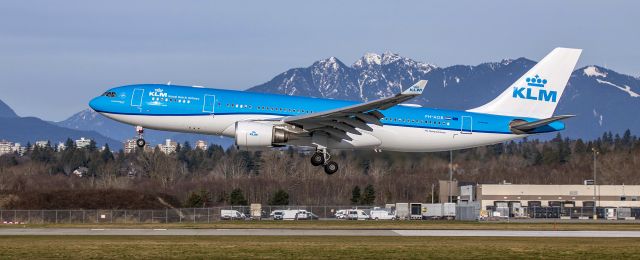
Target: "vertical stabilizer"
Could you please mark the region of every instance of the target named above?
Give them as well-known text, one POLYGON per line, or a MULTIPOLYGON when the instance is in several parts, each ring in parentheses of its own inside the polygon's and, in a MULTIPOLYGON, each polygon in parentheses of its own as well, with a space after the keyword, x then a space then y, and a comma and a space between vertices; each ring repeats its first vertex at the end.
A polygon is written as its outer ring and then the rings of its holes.
POLYGON ((582 51, 581 49, 560 48, 556 48, 533 67, 496 98, 490 102, 482 106, 467 111, 471 112, 522 117, 537 118, 548 118, 552 116, 572 72, 582 51))

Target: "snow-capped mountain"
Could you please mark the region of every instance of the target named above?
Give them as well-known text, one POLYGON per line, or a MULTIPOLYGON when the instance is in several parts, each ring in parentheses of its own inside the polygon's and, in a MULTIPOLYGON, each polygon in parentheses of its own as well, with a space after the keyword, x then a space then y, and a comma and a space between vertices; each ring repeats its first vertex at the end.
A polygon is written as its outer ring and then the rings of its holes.
MULTIPOLYGON (((277 76, 268 82, 249 89, 249 91, 366 101, 392 95, 401 91, 402 87, 407 87, 421 79, 429 80, 427 87, 422 95, 408 102, 435 108, 464 110, 476 107, 486 103, 493 99, 536 63, 525 58, 511 59, 480 64, 475 66, 457 65, 443 68, 417 61, 388 52, 383 54, 367 53, 350 67, 334 57, 316 62, 306 68, 291 69, 277 76)), ((640 119, 633 114, 640 109, 640 79, 597 66, 589 66, 575 70, 567 88, 558 106, 555 114, 573 114, 578 116, 567 121, 567 129, 562 134, 570 137, 592 139, 600 136, 606 131, 621 133, 628 129, 636 133, 640 132, 640 119)))
MULTIPOLYGON (((526 58, 510 59, 471 66, 463 65, 440 67, 428 63, 416 61, 390 52, 381 54, 368 53, 349 66, 336 58, 332 57, 315 62, 308 67, 291 69, 276 76, 268 82, 248 89, 248 91, 363 101, 376 99, 393 95, 421 79, 429 80, 427 87, 422 95, 408 102, 434 108, 466 110, 487 103, 503 91, 536 63, 526 58)), ((567 129, 561 134, 575 138, 593 139, 600 136, 606 131, 621 133, 628 129, 635 133, 640 132, 640 120, 634 111, 640 111, 640 79, 597 66, 589 66, 575 70, 556 110, 556 114, 572 114, 578 116, 566 121, 567 129)), ((132 138, 134 134, 132 127, 107 119, 89 109, 77 114, 57 124, 74 129, 93 130, 117 140, 132 138)), ((145 137, 152 143, 158 143, 168 138, 180 141, 201 139, 225 145, 232 144, 231 139, 206 136, 148 130, 145 137)))

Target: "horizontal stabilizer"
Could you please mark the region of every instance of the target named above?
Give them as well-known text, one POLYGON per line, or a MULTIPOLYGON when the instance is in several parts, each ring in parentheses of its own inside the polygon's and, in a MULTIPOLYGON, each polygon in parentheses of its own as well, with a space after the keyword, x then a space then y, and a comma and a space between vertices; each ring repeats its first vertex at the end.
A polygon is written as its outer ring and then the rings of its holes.
POLYGON ((510 123, 510 127, 512 132, 516 134, 525 134, 535 129, 549 124, 557 121, 573 117, 576 115, 560 115, 558 116, 554 116, 550 118, 543 119, 531 122, 527 122, 523 120, 515 120, 510 123))

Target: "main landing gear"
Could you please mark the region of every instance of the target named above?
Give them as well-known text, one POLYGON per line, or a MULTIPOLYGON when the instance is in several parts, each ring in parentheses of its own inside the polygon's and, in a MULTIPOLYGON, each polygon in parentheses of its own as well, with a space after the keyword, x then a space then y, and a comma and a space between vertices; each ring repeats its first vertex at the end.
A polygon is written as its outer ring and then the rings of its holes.
POLYGON ((136 130, 138 138, 136 141, 136 145, 140 148, 143 148, 146 144, 146 142, 143 137, 144 130, 143 127, 139 126, 136 126, 136 130))
POLYGON ((330 155, 326 150, 326 148, 322 148, 318 150, 311 156, 311 163, 313 166, 317 166, 324 165, 324 169, 325 173, 329 175, 333 174, 338 171, 339 167, 337 163, 333 161, 330 160, 330 155))

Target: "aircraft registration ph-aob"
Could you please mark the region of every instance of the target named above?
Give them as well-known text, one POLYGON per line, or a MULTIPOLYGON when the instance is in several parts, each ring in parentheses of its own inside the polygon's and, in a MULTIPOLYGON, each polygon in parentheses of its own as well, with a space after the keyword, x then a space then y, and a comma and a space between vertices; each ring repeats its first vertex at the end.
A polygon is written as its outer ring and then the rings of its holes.
POLYGON ((143 128, 234 137, 237 148, 251 150, 287 146, 313 147, 317 150, 311 157, 311 163, 315 166, 322 166, 327 174, 334 174, 338 169, 338 164, 332 160, 328 149, 366 149, 408 152, 429 152, 462 149, 499 143, 536 134, 563 130, 565 126, 561 121, 572 115, 552 115, 581 53, 580 49, 556 48, 493 100, 482 106, 464 111, 425 108, 400 104, 422 94, 427 84, 427 80, 421 80, 402 92, 390 97, 362 103, 349 101, 237 91, 196 87, 159 84, 143 84, 122 86, 110 89, 90 102, 90 107, 99 113, 114 120, 135 126, 138 130, 138 146, 143 147, 146 143, 142 136, 143 128))

